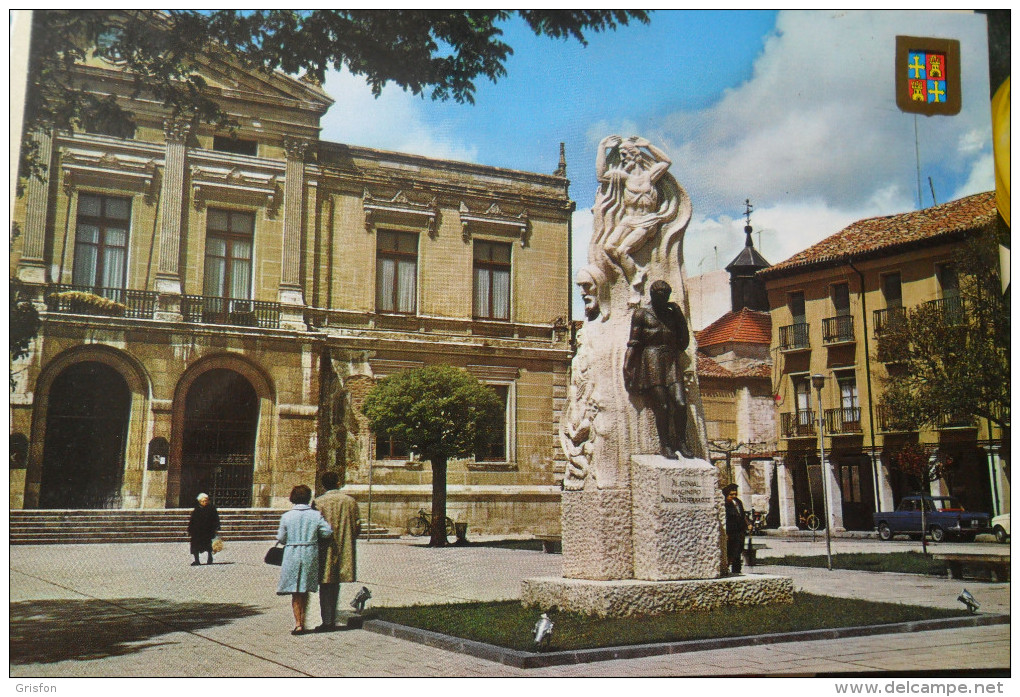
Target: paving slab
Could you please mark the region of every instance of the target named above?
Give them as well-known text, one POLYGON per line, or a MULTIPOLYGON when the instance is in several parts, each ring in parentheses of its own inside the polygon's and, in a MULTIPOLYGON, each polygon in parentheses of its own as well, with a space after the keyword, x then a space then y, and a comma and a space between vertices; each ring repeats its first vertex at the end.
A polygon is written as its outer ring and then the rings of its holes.
MULTIPOLYGON (((275 595, 279 569, 262 563, 266 542, 229 542, 212 566, 191 567, 186 543, 14 546, 10 547, 10 674, 11 678, 221 676, 226 677, 535 676, 634 676, 801 675, 813 672, 855 673, 885 670, 1009 669, 1009 625, 946 630, 882 637, 882 650, 877 650, 873 638, 851 638, 748 647, 525 670, 361 630, 293 636, 289 596, 275 595)), ((561 555, 488 546, 482 537, 473 546, 432 549, 412 539, 359 543, 359 575, 363 582, 343 585, 340 603, 348 604, 362 584, 372 591, 370 606, 518 599, 522 579, 560 574, 561 555)), ((1009 613, 1009 584, 974 583, 908 575, 767 566, 754 569, 792 576, 797 590, 958 608, 956 597, 965 584, 989 612, 1009 613)), ((317 596, 311 596, 308 624, 318 624, 317 596)), ((876 541, 854 540, 853 544, 894 550, 876 541)), ((1000 553, 1004 546, 988 544, 1000 553)))

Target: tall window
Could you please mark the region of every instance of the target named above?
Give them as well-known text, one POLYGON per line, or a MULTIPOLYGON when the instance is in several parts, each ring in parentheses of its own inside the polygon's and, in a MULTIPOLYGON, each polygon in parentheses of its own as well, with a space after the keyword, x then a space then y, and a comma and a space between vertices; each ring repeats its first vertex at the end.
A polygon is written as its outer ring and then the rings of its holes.
POLYGON ((811 400, 811 386, 809 378, 806 376, 793 377, 797 416, 797 425, 801 427, 809 427, 812 423, 811 400))
POLYGON ((385 434, 377 435, 376 442, 376 459, 392 459, 407 460, 411 457, 407 446, 401 442, 385 434))
POLYGON ((792 320, 794 324, 802 324, 806 322, 806 317, 805 298, 803 292, 795 292, 789 294, 789 305, 792 316, 792 320))
POLYGON ((858 395, 856 381, 856 376, 854 372, 837 373, 837 381, 840 392, 840 404, 845 413, 849 410, 857 410, 859 407, 858 395))
POLYGON ((959 296, 959 288, 957 270, 955 265, 951 264, 941 264, 937 266, 936 272, 941 292, 942 298, 955 298, 959 296))
POLYGON ((509 385, 488 385, 488 387, 496 392, 503 406, 503 412, 502 427, 500 431, 500 437, 496 439, 486 451, 476 453, 476 461, 505 462, 509 459, 507 451, 507 441, 506 437, 507 425, 507 408, 509 396, 509 385))
POLYGON ((844 283, 832 285, 832 299, 836 316, 846 316, 850 314, 850 308, 849 289, 848 284, 844 283))
POLYGON ((250 299, 254 217, 252 213, 209 208, 207 215, 207 230, 204 284, 204 294, 208 296, 241 299, 250 299))
POLYGON ((485 319, 508 320, 510 315, 510 292, 511 244, 476 240, 474 244, 474 317, 485 319))
POLYGON ((893 273, 887 274, 882 277, 882 290, 887 308, 894 308, 902 307, 902 286, 901 275, 898 271, 893 273))
POLYGON ((87 194, 79 194, 78 202, 75 251, 72 284, 98 288, 122 289, 125 285, 128 231, 130 226, 131 199, 87 194))
POLYGON ((380 230, 377 234, 377 264, 376 273, 377 281, 376 310, 382 312, 394 312, 412 314, 416 312, 418 235, 413 233, 380 230))

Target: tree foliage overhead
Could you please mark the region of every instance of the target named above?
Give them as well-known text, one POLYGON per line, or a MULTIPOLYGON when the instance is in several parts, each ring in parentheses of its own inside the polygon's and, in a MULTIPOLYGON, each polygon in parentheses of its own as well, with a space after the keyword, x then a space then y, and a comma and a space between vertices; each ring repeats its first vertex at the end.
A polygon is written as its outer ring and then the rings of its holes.
MULTIPOLYGON (((226 126, 227 120, 204 91, 206 84, 195 68, 207 54, 225 50, 247 67, 267 71, 279 70, 321 82, 327 70, 345 68, 354 75, 364 77, 377 97, 388 81, 416 95, 473 104, 476 80, 483 77, 495 82, 506 74, 505 63, 514 51, 503 39, 501 26, 517 15, 538 35, 587 43, 587 33, 612 30, 635 21, 648 23, 647 12, 633 10, 151 10, 35 10, 33 18, 25 119, 25 134, 41 129, 72 129, 98 114, 128 118, 112 98, 92 93, 82 75, 71 69, 98 48, 117 60, 138 91, 162 103, 172 114, 193 113, 208 121, 226 126)), ((32 139, 24 139, 21 177, 43 174, 32 139)))
POLYGON ((878 353, 886 359, 896 359, 884 381, 884 402, 891 418, 896 422, 914 427, 936 426, 941 419, 972 415, 984 418, 1008 432, 1010 415, 1010 334, 1009 297, 1002 294, 998 270, 997 243, 993 230, 987 230, 966 241, 955 261, 959 288, 959 302, 925 303, 907 311, 903 320, 879 339, 878 353))
POLYGON ((372 430, 377 433, 385 433, 404 444, 421 458, 431 460, 470 456, 485 449, 499 438, 502 427, 503 405, 493 390, 481 384, 469 373, 447 365, 437 365, 408 370, 382 379, 368 392, 362 408, 372 430))

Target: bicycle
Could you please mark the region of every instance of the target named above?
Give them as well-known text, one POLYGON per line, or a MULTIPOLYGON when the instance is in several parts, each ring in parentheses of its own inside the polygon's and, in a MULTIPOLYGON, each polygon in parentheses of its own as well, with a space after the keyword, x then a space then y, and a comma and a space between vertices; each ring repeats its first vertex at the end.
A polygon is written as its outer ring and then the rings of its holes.
MULTIPOLYGON (((417 515, 408 519, 407 526, 408 533, 415 536, 422 536, 430 533, 432 528, 431 516, 424 509, 420 509, 417 515)), ((455 529, 454 524, 451 518, 445 517, 445 532, 448 537, 455 534, 455 529)))
POLYGON ((820 521, 818 517, 806 509, 798 516, 798 523, 801 527, 805 527, 810 530, 815 531, 820 528, 820 521))
POLYGON ((761 534, 765 530, 766 522, 766 515, 759 511, 752 510, 750 511, 745 511, 745 515, 747 531, 753 535, 761 534))

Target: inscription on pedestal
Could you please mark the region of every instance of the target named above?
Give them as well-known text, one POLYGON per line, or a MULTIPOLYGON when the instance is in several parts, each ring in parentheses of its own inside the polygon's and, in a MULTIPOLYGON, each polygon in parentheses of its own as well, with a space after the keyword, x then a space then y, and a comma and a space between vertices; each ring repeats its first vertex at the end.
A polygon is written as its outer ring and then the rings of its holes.
POLYGON ((714 486, 715 472, 709 472, 703 476, 699 473, 659 470, 659 507, 664 510, 671 511, 676 511, 694 508, 710 508, 715 505, 714 486))

